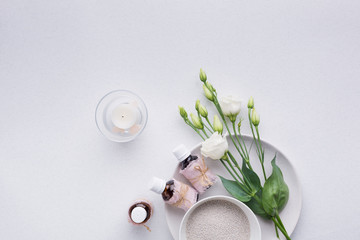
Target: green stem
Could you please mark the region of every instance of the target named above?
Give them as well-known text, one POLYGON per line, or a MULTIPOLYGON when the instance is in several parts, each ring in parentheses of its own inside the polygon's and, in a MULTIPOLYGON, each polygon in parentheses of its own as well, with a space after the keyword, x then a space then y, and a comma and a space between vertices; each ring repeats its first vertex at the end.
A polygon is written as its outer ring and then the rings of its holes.
POLYGON ((209 137, 206 132, 204 128, 202 130, 206 137, 209 138, 209 137))
POLYGON ((235 141, 232 136, 230 129, 229 129, 227 124, 225 118, 223 118, 224 125, 225 125, 231 139, 235 147, 242 158, 243 159, 245 159, 245 157, 241 152, 235 141))
POLYGON ((191 129, 192 127, 194 131, 197 132, 202 139, 205 140, 205 139, 200 133, 198 129, 194 126, 193 125, 190 121, 186 120, 185 119, 185 123, 191 127, 191 129))
POLYGON ((277 238, 280 239, 279 232, 277 229, 277 228, 276 224, 274 224, 276 235, 277 238))
POLYGON ((287 240, 291 240, 291 239, 287 232, 279 223, 279 222, 276 221, 275 217, 273 217, 272 220, 277 227, 283 234, 287 240))
MULTIPOLYGON (((244 182, 247 187, 248 187, 250 192, 253 193, 252 188, 250 184, 250 182, 246 176, 243 172, 242 169, 241 169, 233 155, 228 151, 227 153, 237 169, 238 169, 243 177, 244 182)), ((253 195, 252 193, 251 195, 253 195)))
MULTIPOLYGON (((226 161, 230 166, 232 165, 228 163, 228 160, 226 160, 220 159, 221 162, 233 178, 236 182, 241 183, 239 182, 243 183, 243 180, 242 179, 238 177, 238 178, 233 174, 229 168, 225 163, 226 161)), ((237 175, 235 170, 232 168, 235 174, 237 175)))
POLYGON ((258 144, 256 140, 256 138, 253 127, 252 120, 251 122, 251 117, 250 112, 251 114, 251 110, 249 107, 248 112, 248 114, 249 122, 253 138, 255 142, 258 156, 260 161, 261 161, 260 152, 258 144))
POLYGON ((225 159, 220 159, 221 162, 227 170, 231 175, 233 178, 246 193, 250 195, 252 191, 247 188, 245 187, 248 187, 244 185, 244 182, 242 178, 241 180, 241 178, 236 172, 231 163, 230 164, 228 157, 227 159, 223 160, 225 159), (238 180, 235 176, 230 170, 225 163, 225 161, 227 162, 234 172, 238 177, 238 180), (239 181, 240 179, 240 183, 239 181))
POLYGON ((207 116, 205 119, 211 128, 214 129, 207 116))
MULTIPOLYGON (((213 133, 211 129, 202 121, 202 118, 199 111, 197 111, 197 113, 202 125, 206 127, 211 134, 213 133)), ((205 134, 207 137, 208 139, 209 137, 206 133, 204 129, 201 130, 205 133, 205 134)))
POLYGON ((255 142, 257 153, 260 160, 261 162, 260 153, 260 152, 258 144, 256 140, 255 133, 254 134, 254 129, 251 119, 251 108, 249 108, 248 111, 249 122, 251 131, 252 134, 255 142))
POLYGON ((278 213, 275 215, 275 216, 277 220, 281 226, 281 227, 285 229, 285 228, 280 217, 278 213))
MULTIPOLYGON (((241 179, 241 178, 235 170, 230 161, 229 160, 228 158, 227 161, 227 162, 232 169, 238 177, 242 184, 239 184, 240 187, 249 195, 253 194, 252 193, 251 188, 249 188, 246 184, 246 182, 245 184, 243 179, 241 179)), ((236 178, 233 179, 236 181, 236 178)), ((237 181, 238 183, 240 182, 238 181, 237 181)))
POLYGON ((265 164, 261 163, 262 171, 264 176, 265 182, 267 179, 265 171, 264 165, 265 164))
POLYGON ((243 152, 243 154, 245 157, 245 161, 248 166, 251 170, 253 170, 249 160, 249 156, 248 158, 247 155, 243 147, 242 146, 241 142, 237 133, 235 125, 235 122, 232 122, 233 128, 235 135, 236 138, 240 147, 243 152))
POLYGON ((235 125, 235 123, 233 120, 232 124, 235 136, 238 143, 240 147, 243 154, 243 155, 247 155, 246 154, 243 148, 237 133, 235 125))
POLYGON ((242 141, 245 148, 246 154, 247 154, 247 158, 250 159, 249 157, 249 153, 244 140, 242 135, 241 134, 239 130, 239 135, 242 141))
POLYGON ((212 135, 213 133, 212 129, 211 129, 205 124, 203 124, 212 135))
POLYGON ((234 164, 237 169, 239 170, 242 175, 243 175, 242 169, 240 167, 234 156, 232 155, 230 151, 227 152, 227 153, 230 158, 234 164))
POLYGON ((264 164, 264 152, 262 148, 260 137, 259 131, 257 126, 255 127, 256 129, 257 135, 258 137, 259 145, 261 153, 261 155, 262 159, 260 160, 261 164, 264 177, 265 181, 267 180, 265 169, 264 164))
POLYGON ((229 165, 233 171, 242 183, 244 183, 243 179, 242 179, 235 169, 231 163, 228 158, 226 160, 229 165))
POLYGON ((233 174, 225 163, 223 159, 220 159, 220 161, 230 174, 233 178, 234 180, 238 182, 238 181, 234 174, 233 174))
POLYGON ((257 126, 255 127, 256 131, 259 144, 259 148, 261 153, 262 158, 262 162, 264 162, 264 153, 261 142, 259 131, 257 126))
POLYGON ((267 179, 266 174, 264 166, 264 156, 261 144, 261 141, 259 136, 259 132, 257 127, 255 127, 257 132, 258 138, 258 140, 256 137, 254 132, 253 125, 251 120, 250 111, 251 111, 249 107, 248 112, 249 121, 252 133, 254 141, 255 141, 256 146, 259 160, 261 164, 262 170, 264 176, 265 182, 267 179))

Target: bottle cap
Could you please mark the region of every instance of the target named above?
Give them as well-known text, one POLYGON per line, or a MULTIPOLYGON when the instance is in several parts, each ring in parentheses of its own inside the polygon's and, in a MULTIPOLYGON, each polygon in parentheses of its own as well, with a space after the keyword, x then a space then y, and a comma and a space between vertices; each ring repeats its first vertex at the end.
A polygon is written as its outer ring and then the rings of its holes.
POLYGON ((151 182, 150 183, 149 187, 151 191, 153 191, 160 194, 165 190, 166 185, 166 181, 165 181, 162 179, 156 178, 158 177, 153 177, 151 182))
POLYGON ((191 155, 191 152, 187 149, 185 145, 182 144, 178 146, 173 150, 173 153, 178 160, 180 162, 181 162, 191 155))
POLYGON ((131 214, 131 218, 133 222, 137 223, 141 223, 146 219, 147 215, 147 211, 142 207, 136 207, 132 210, 131 214))

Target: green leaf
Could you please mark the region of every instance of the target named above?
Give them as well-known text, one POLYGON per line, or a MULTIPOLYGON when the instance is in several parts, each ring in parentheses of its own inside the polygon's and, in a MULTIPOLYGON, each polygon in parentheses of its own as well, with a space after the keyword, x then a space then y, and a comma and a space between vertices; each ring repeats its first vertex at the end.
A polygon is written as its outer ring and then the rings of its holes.
POLYGON ((246 202, 250 201, 251 197, 251 196, 246 193, 243 189, 245 186, 240 183, 236 182, 237 181, 228 180, 220 176, 219 176, 221 180, 223 185, 228 192, 235 198, 242 202, 246 202))
MULTIPOLYGON (((258 201, 254 198, 251 199, 251 200, 245 203, 254 213, 265 218, 270 219, 271 219, 271 216, 266 213, 263 207, 262 203, 258 201)), ((256 194, 258 198, 261 201, 262 195, 262 190, 259 190, 256 194)))
POLYGON ((253 193, 255 193, 261 189, 261 183, 259 178, 257 174, 253 171, 247 167, 245 162, 243 159, 242 169, 243 173, 250 183, 251 187, 255 192, 253 193))
POLYGON ((274 216, 284 208, 289 198, 289 189, 283 178, 282 173, 280 169, 276 164, 276 155, 271 163, 273 168, 272 174, 266 181, 262 193, 262 201, 263 207, 267 214, 274 216))

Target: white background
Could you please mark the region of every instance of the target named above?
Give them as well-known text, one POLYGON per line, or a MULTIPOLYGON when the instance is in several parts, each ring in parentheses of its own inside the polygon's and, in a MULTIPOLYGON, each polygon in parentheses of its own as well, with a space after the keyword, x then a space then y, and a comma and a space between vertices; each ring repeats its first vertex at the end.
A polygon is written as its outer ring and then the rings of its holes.
POLYGON ((204 1, 70 0, 1 0, 0 6, 0 239, 9 240, 126 239, 172 239, 168 230, 160 196, 147 190, 147 182, 154 175, 168 179, 176 164, 171 151, 178 143, 195 144, 200 140, 182 121, 178 115, 178 104, 191 110, 197 97, 205 103, 198 75, 200 66, 206 70, 209 79, 220 93, 238 94, 246 102, 249 96, 254 95, 257 109, 261 116, 261 131, 264 138, 279 148, 290 158, 298 172, 303 188, 303 210, 297 227, 292 236, 293 240, 320 239, 356 239, 360 237, 359 151, 360 33, 360 2, 355 0, 249 1, 204 1), (140 95, 145 101, 149 111, 148 125, 142 134, 133 142, 121 144, 110 142, 101 135, 95 126, 94 113, 98 100, 108 92, 117 89, 129 89, 140 95), (127 223, 127 210, 130 203, 139 196, 153 201, 156 212, 149 223, 152 233, 127 223))

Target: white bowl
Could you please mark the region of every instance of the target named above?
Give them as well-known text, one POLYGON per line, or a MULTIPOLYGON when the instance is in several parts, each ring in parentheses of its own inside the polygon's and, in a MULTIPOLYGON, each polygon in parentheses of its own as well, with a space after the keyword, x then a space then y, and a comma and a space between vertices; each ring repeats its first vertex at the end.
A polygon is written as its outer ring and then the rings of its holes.
POLYGON ((226 201, 234 204, 240 208, 245 214, 247 217, 249 221, 250 227, 250 240, 261 240, 261 231, 259 223, 254 213, 243 203, 235 199, 236 198, 226 196, 218 195, 219 196, 214 196, 203 199, 198 202, 191 207, 186 213, 183 218, 181 222, 179 234, 179 240, 186 240, 186 228, 187 222, 189 218, 196 208, 205 203, 209 201, 216 200, 226 201))

